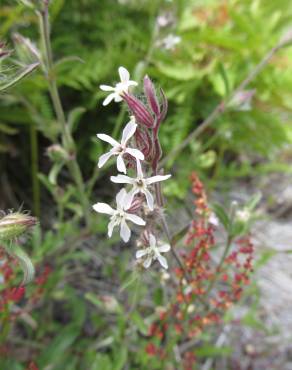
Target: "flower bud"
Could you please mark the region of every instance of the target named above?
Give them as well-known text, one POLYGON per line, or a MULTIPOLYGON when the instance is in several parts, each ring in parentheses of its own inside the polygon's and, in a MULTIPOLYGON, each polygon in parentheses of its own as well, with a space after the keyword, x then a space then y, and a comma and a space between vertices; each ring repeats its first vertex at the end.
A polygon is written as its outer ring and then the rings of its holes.
POLYGON ((154 86, 152 82, 148 76, 146 75, 144 78, 144 91, 147 98, 149 104, 154 114, 157 116, 160 114, 160 108, 158 100, 156 94, 154 86))
POLYGON ((154 119, 144 104, 140 101, 134 96, 126 93, 123 93, 123 98, 126 102, 127 103, 129 108, 135 117, 138 123, 139 123, 149 128, 153 128, 154 124, 154 119))
POLYGON ((0 219, 0 241, 6 241, 14 239, 20 236, 29 230, 33 226, 37 224, 37 219, 27 214, 16 212, 14 213, 11 213, 7 215, 0 219))
POLYGON ((54 144, 47 148, 47 154, 49 157, 53 162, 68 161, 70 158, 69 154, 67 152, 62 146, 58 144, 54 144))
POLYGON ((14 33, 16 34, 13 34, 13 38, 15 45, 17 48, 17 50, 24 60, 30 62, 40 62, 41 60, 41 54, 39 50, 35 44, 28 38, 25 37, 18 33, 14 33))

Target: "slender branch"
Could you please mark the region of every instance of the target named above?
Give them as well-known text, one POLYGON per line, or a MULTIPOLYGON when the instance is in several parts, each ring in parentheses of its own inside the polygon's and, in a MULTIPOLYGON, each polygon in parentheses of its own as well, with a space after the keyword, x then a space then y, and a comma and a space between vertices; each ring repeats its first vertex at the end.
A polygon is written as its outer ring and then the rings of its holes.
POLYGON ((163 229, 166 236, 171 247, 171 252, 173 255, 177 263, 182 270, 187 281, 189 282, 191 279, 191 278, 187 270, 186 270, 174 248, 174 244, 170 235, 169 229, 165 218, 165 216, 162 211, 160 215, 161 218, 163 229))
POLYGON ((160 167, 164 165, 172 158, 181 151, 187 146, 196 138, 208 127, 222 114, 226 111, 228 102, 230 102, 238 93, 246 88, 250 83, 262 70, 269 62, 276 52, 284 46, 283 42, 280 42, 267 53, 264 57, 259 63, 233 92, 224 101, 220 102, 207 118, 193 131, 189 134, 185 140, 171 151, 160 163, 160 167))

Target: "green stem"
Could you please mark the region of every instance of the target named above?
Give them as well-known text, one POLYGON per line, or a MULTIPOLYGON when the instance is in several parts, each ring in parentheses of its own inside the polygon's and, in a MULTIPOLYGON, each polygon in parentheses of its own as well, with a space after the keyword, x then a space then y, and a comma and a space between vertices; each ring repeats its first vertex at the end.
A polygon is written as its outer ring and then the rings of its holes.
POLYGON ((227 257, 228 254, 232 243, 232 239, 231 235, 228 235, 224 251, 217 267, 215 275, 213 279, 211 280, 209 285, 206 291, 206 297, 211 292, 220 274, 221 269, 226 257, 227 257))
POLYGON ((75 145, 67 124, 57 85, 56 77, 54 70, 53 59, 50 36, 50 29, 48 9, 46 5, 45 8, 39 15, 40 19, 40 31, 44 49, 44 70, 48 81, 50 94, 56 116, 61 126, 62 134, 62 142, 64 147, 71 156, 68 166, 69 171, 76 184, 80 201, 82 206, 85 219, 88 226, 90 225, 89 203, 87 198, 82 174, 75 155, 75 145))
POLYGON ((33 122, 30 126, 30 136, 31 158, 31 177, 32 181, 33 197, 33 209, 35 216, 39 218, 40 216, 40 186, 38 178, 38 136, 36 127, 34 123, 33 122))

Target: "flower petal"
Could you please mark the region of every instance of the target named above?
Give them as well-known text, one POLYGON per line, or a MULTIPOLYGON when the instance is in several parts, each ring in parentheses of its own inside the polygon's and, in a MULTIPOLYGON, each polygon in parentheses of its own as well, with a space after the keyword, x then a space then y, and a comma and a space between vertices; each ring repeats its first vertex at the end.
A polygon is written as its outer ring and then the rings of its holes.
POLYGON ((115 100, 116 94, 117 93, 112 93, 110 94, 109 94, 103 102, 103 106, 107 106, 114 98, 115 100))
POLYGON ((171 248, 169 244, 163 244, 165 245, 160 245, 162 246, 158 247, 158 251, 164 253, 164 252, 168 252, 171 248))
POLYGON ((101 168, 108 160, 113 154, 111 151, 102 155, 101 156, 99 159, 98 163, 98 167, 101 168))
POLYGON ((165 267, 163 268, 168 269, 168 264, 166 258, 160 255, 157 257, 157 258, 162 267, 165 267))
POLYGON ((136 86, 139 84, 135 81, 131 80, 130 79, 127 83, 128 86, 136 86))
POLYGON ((143 249, 136 251, 136 258, 139 259, 144 256, 148 254, 148 252, 147 248, 145 249, 143 249))
POLYGON ((128 242, 130 238, 131 234, 131 231, 126 222, 124 220, 121 222, 120 235, 124 242, 128 242))
POLYGON ((148 207, 151 211, 154 209, 154 200, 152 195, 149 190, 146 189, 141 191, 145 194, 146 198, 146 200, 148 207))
POLYGON ((99 139, 104 141, 110 144, 114 147, 120 146, 120 144, 114 139, 108 135, 106 134, 97 134, 97 136, 99 139))
POLYGON ((116 219, 114 218, 112 218, 108 225, 108 237, 111 237, 113 232, 114 227, 117 225, 116 219))
POLYGON ((136 215, 128 213, 126 213, 126 219, 129 220, 134 223, 141 226, 145 226, 146 224, 146 222, 140 217, 136 215))
POLYGON ((119 175, 115 176, 111 176, 110 179, 110 180, 115 183, 120 183, 133 184, 135 181, 135 179, 133 179, 127 176, 123 175, 119 175))
POLYGON ((126 210, 130 208, 132 204, 133 199, 135 195, 135 194, 139 193, 139 189, 134 188, 133 187, 127 195, 124 201, 125 205, 124 209, 126 210))
POLYGON ((100 89, 104 91, 113 91, 116 89, 114 87, 106 85, 100 85, 100 89))
POLYGON ((152 258, 150 257, 148 257, 143 263, 144 268, 147 268, 145 269, 149 268, 152 262, 152 258))
POLYGON ((97 203, 93 205, 93 208, 96 212, 101 213, 112 215, 114 214, 114 212, 113 208, 108 205, 109 204, 103 203, 97 203))
POLYGON ((150 234, 149 237, 149 243, 150 247, 155 248, 156 246, 156 239, 154 235, 152 234, 150 234))
POLYGON ((117 160, 117 168, 119 172, 127 173, 125 172, 127 172, 126 167, 126 166, 122 157, 122 155, 118 155, 117 160))
POLYGON ((128 148, 124 151, 129 154, 138 160, 144 160, 144 155, 141 151, 137 149, 128 148))
POLYGON ((141 162, 139 161, 137 161, 137 177, 139 178, 143 178, 144 176, 142 170, 141 162))
POLYGON ((117 102, 121 102, 123 100, 122 96, 116 93, 115 96, 114 101, 117 102))
POLYGON ((171 175, 167 175, 161 176, 162 175, 158 175, 156 176, 155 176, 145 179, 147 185, 149 185, 153 183, 163 181, 168 179, 172 176, 171 175))
POLYGON ((125 197, 126 199, 127 194, 126 190, 123 188, 117 193, 116 198, 117 208, 122 209, 123 209, 124 205, 125 197))
POLYGON ((130 78, 130 74, 127 69, 121 66, 118 70, 121 82, 126 83, 128 82, 130 78))
POLYGON ((127 141, 133 136, 136 130, 137 126, 137 124, 131 120, 131 121, 127 123, 127 124, 123 130, 121 142, 122 145, 126 145, 127 141))

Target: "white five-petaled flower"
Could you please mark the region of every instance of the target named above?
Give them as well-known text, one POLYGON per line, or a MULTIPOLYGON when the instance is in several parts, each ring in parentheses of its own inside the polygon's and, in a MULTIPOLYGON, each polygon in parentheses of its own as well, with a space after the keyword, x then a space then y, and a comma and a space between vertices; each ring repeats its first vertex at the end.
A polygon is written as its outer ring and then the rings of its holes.
POLYGON ((115 183, 121 183, 130 184, 133 186, 126 198, 125 202, 128 208, 131 206, 134 196, 139 193, 143 193, 145 195, 147 204, 150 210, 154 210, 154 201, 153 197, 151 193, 148 189, 148 186, 154 183, 166 180, 172 176, 170 175, 158 175, 148 178, 144 178, 142 170, 140 161, 137 161, 137 177, 133 178, 123 175, 111 176, 111 181, 115 183))
POLYGON ((104 134, 97 134, 97 137, 102 140, 107 142, 113 146, 113 147, 109 152, 104 154, 99 158, 98 167, 101 168, 108 160, 112 156, 117 156, 117 169, 121 172, 126 173, 126 167, 123 159, 123 155, 127 153, 134 157, 137 161, 144 160, 144 156, 142 152, 137 149, 127 148, 127 144, 129 140, 134 134, 138 125, 135 122, 135 118, 131 118, 130 122, 126 125, 123 131, 122 138, 120 143, 108 135, 104 134))
POLYGON ((138 84, 137 82, 130 80, 130 75, 126 68, 122 67, 118 67, 120 68, 118 69, 121 82, 117 83, 115 87, 110 86, 106 85, 100 85, 100 89, 104 91, 111 92, 103 102, 104 106, 108 105, 113 99, 115 102, 120 102, 124 99, 122 97, 123 93, 127 93, 129 89, 130 86, 137 86, 138 84))
POLYGON ((144 259, 143 264, 144 268, 149 268, 153 260, 158 260, 162 267, 166 269, 168 268, 168 264, 166 258, 161 255, 161 253, 167 252, 171 249, 170 245, 166 244, 159 246, 158 247, 156 239, 153 234, 149 234, 149 247, 137 251, 136 254, 136 258, 139 259, 143 258, 144 259))
POLYGON ((127 194, 125 189, 121 189, 116 197, 117 208, 116 210, 111 207, 105 203, 97 203, 92 207, 96 212, 103 213, 107 214, 111 216, 110 221, 108 225, 108 236, 111 237, 115 226, 120 226, 120 235, 124 242, 128 242, 130 238, 131 234, 131 230, 128 226, 126 221, 130 221, 136 224, 144 227, 146 223, 143 219, 136 215, 126 212, 127 208, 125 205, 125 199, 127 194))

